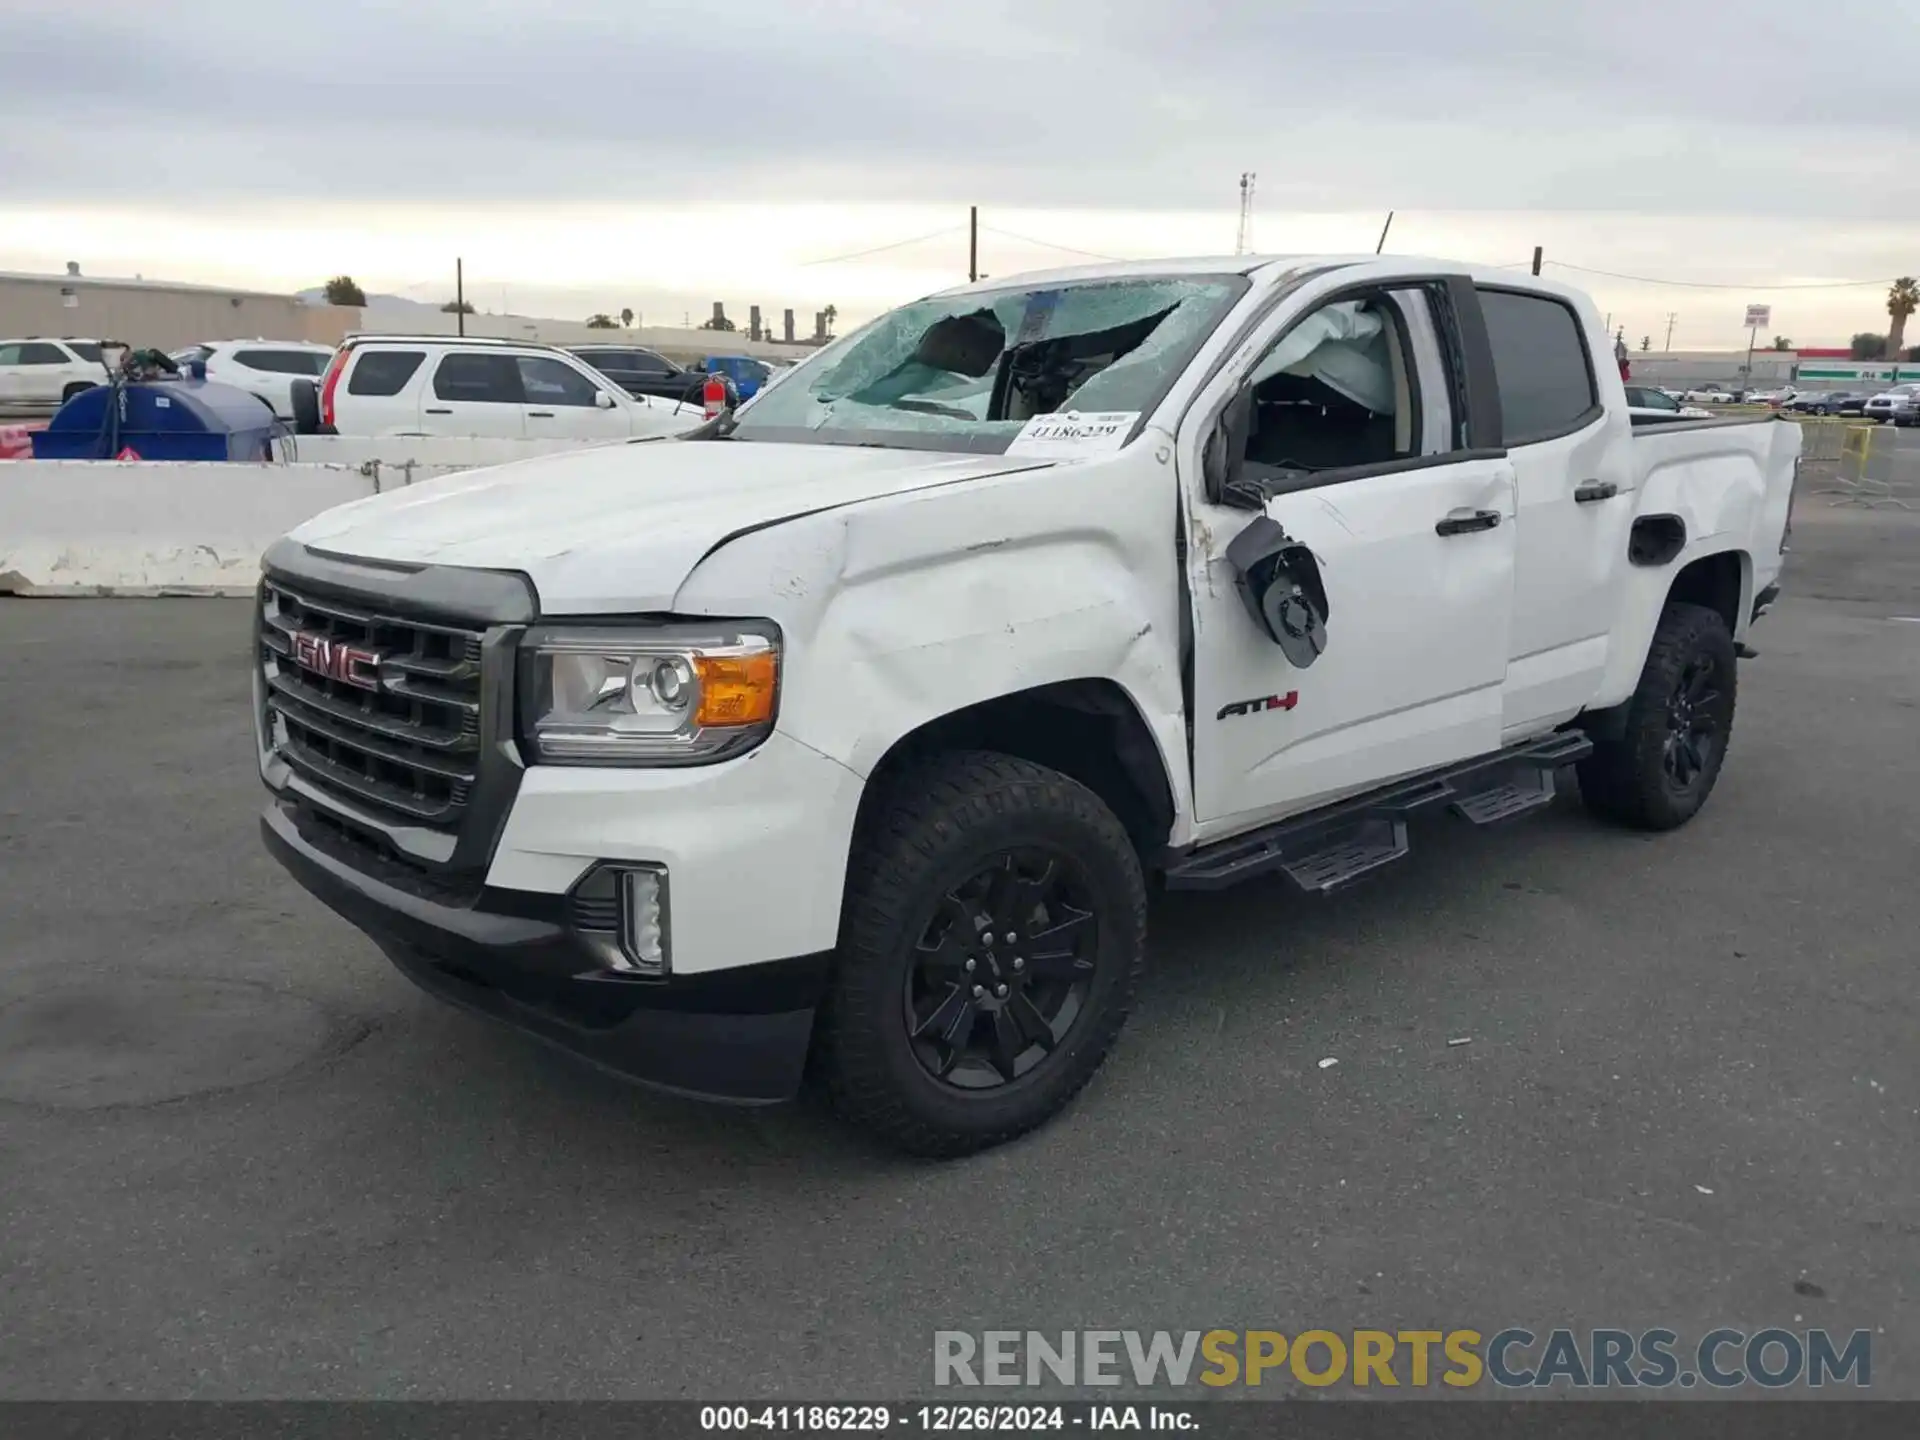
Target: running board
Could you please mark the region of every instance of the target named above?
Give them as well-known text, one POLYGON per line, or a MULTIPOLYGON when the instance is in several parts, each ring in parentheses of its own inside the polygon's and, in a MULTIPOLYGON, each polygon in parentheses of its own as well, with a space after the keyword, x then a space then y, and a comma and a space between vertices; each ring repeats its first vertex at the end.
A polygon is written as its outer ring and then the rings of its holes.
POLYGON ((1410 854, 1409 822, 1414 815, 1442 805, 1475 825, 1494 825, 1532 813, 1553 802, 1555 772, 1590 755, 1593 743, 1582 730, 1565 730, 1428 774, 1173 857, 1163 871, 1169 889, 1217 889, 1278 870, 1308 894, 1329 894, 1361 879, 1410 854))

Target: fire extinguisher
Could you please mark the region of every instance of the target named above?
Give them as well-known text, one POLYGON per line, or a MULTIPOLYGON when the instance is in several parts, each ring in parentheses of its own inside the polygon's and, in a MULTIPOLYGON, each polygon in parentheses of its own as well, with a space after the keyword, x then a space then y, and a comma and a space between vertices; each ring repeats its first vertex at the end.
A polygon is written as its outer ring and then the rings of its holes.
POLYGON ((727 388, 724 378, 716 372, 708 375, 702 387, 702 397, 704 417, 710 420, 721 414, 727 407, 727 388))

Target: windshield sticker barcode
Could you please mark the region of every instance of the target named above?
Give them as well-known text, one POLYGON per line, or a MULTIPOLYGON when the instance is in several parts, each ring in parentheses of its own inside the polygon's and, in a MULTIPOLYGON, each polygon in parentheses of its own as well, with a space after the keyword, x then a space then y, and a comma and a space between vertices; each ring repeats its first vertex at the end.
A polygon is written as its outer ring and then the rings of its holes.
POLYGON ((1126 442, 1141 412, 1116 412, 1080 413, 1070 411, 1037 416, 1027 422, 1009 447, 1009 453, 1051 452, 1068 454, 1116 450, 1126 442))

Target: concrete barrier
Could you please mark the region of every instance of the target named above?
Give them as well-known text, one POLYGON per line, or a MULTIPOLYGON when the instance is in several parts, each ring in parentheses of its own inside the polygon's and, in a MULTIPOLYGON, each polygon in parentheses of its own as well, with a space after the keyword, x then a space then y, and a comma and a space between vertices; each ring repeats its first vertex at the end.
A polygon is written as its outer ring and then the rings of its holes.
POLYGON ((586 440, 557 438, 421 437, 379 437, 304 435, 276 442, 276 457, 292 463, 336 464, 362 468, 382 490, 451 473, 601 445, 632 443, 621 439, 586 440))
POLYGON ((251 594, 258 577, 260 555, 273 540, 325 509, 373 494, 374 481, 354 466, 314 464, 250 465, 225 462, 173 463, 18 460, 0 469, 0 593, 49 596, 251 594))

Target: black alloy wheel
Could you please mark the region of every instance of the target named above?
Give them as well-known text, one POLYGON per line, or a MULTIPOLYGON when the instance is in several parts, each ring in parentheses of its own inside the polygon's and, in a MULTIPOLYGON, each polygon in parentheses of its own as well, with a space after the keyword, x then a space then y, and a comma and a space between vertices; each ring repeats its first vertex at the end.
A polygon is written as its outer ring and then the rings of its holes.
POLYGON ((942 897, 918 940, 902 993, 903 1014, 914 1056, 930 1076, 963 1091, 991 1090, 1030 1074, 1055 1053, 1083 1011, 1098 965, 1099 928, 1083 878, 1071 858, 1045 849, 1022 848, 1001 853, 942 897))
POLYGON ((1718 661, 1711 653, 1697 653, 1688 660, 1670 698, 1667 710, 1667 734, 1661 763, 1669 783, 1680 793, 1689 790, 1709 769, 1722 740, 1723 691, 1717 681, 1718 661))

